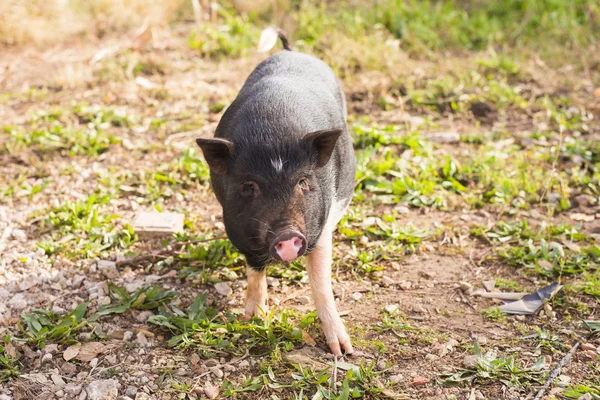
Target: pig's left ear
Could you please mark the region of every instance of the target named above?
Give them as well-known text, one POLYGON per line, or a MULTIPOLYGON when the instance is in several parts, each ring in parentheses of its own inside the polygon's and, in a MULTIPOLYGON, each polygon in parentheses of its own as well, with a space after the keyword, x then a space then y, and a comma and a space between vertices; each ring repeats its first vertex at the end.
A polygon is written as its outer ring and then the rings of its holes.
POLYGON ((219 138, 199 138, 195 141, 202 150, 204 157, 209 165, 210 170, 216 174, 225 174, 227 171, 228 161, 233 153, 234 147, 233 143, 227 140, 219 138))
POLYGON ((306 140, 311 143, 317 154, 317 168, 321 168, 327 164, 331 156, 338 139, 342 133, 342 129, 337 129, 333 130, 326 130, 314 132, 306 136, 306 140))

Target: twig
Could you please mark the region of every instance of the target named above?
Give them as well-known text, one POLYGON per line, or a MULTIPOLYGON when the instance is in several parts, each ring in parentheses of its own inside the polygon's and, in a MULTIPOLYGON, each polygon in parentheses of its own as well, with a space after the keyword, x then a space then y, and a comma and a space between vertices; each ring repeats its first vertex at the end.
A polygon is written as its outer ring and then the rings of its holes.
POLYGON ((558 363, 555 367, 550 373, 546 381, 537 393, 533 400, 541 400, 544 394, 556 377, 560 375, 562 369, 568 362, 579 346, 581 342, 577 342, 573 347, 558 363))

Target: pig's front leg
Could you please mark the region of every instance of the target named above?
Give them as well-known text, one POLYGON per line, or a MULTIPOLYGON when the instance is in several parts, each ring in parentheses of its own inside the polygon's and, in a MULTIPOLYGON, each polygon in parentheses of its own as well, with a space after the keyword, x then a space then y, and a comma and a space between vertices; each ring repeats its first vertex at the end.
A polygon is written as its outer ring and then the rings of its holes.
POLYGON ((245 312, 245 318, 250 318, 254 315, 263 315, 267 313, 267 308, 266 304, 267 298, 267 291, 266 270, 258 271, 249 266, 247 268, 247 285, 245 312))
POLYGON ((324 335, 331 350, 334 355, 341 355, 343 348, 348 355, 353 352, 351 342, 343 323, 336 308, 331 281, 332 247, 332 235, 331 231, 324 231, 321 236, 315 248, 311 254, 307 256, 307 270, 312 291, 312 295, 321 324, 324 335))

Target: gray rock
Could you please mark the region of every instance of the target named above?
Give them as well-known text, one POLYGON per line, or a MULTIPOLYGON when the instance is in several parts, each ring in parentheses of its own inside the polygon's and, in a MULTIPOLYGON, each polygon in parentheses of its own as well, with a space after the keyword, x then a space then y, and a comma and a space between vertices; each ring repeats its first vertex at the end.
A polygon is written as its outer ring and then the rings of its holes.
POLYGON ((397 304, 389 304, 384 307, 384 311, 391 314, 397 311, 399 307, 398 306, 397 304))
POLYGON ((138 394, 138 390, 136 387, 132 386, 128 386, 125 392, 125 395, 132 397, 136 396, 137 392, 138 394))
POLYGON ((230 285, 226 282, 219 282, 214 285, 216 290, 220 295, 225 296, 230 296, 233 292, 233 291, 230 285))
POLYGON ((267 285, 270 287, 278 287, 280 286, 280 282, 275 278, 269 277, 267 277, 267 285))
POLYGON ((71 384, 63 387, 64 392, 70 395, 75 396, 80 394, 82 390, 83 389, 81 385, 75 385, 71 384))
POLYGON ((23 293, 16 293, 8 303, 9 307, 10 307, 16 310, 22 310, 26 308, 28 304, 28 302, 23 293))
POLYGON ((153 315, 153 312, 149 311, 143 311, 139 313, 135 316, 135 317, 137 321, 143 323, 147 322, 148 318, 153 315))
POLYGON ((299 303, 302 304, 306 304, 310 303, 310 298, 307 296, 299 296, 298 299, 299 303))
POLYGON ((91 400, 116 400, 118 396, 118 392, 117 381, 112 379, 105 380, 100 380, 94 381, 89 384, 86 389, 87 394, 91 400))
POLYGON ((106 278, 111 279, 115 279, 119 278, 120 274, 116 267, 116 263, 114 261, 106 260, 98 260, 96 266, 97 264, 97 268, 106 278))
POLYGON ((430 141, 435 143, 446 144, 452 144, 460 142, 460 134, 456 132, 438 132, 436 133, 432 133, 426 136, 426 139, 430 141))
POLYGON ((149 343, 146 337, 142 332, 138 332, 138 333, 136 336, 136 342, 142 347, 146 347, 150 344, 149 343))
POLYGON ((222 370, 215 366, 216 367, 210 367, 209 370, 212 373, 218 378, 220 379, 223 378, 224 374, 224 373, 222 370))
POLYGON ((123 341, 130 341, 133 337, 133 332, 131 331, 125 331, 123 335, 123 341))

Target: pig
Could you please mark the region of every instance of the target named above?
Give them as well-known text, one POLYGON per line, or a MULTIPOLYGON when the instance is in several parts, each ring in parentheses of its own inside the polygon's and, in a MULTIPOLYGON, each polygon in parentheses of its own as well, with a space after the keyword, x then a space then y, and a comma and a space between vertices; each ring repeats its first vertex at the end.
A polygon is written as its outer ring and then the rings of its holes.
POLYGON ((196 140, 209 167, 211 185, 223 212, 223 220, 228 239, 246 257, 247 285, 245 316, 264 315, 267 309, 266 267, 271 263, 292 261, 304 255, 312 296, 327 344, 334 355, 351 354, 353 350, 349 336, 336 308, 331 283, 332 235, 352 198, 355 186, 355 155, 346 124, 347 111, 344 93, 332 69, 323 61, 313 56, 291 50, 284 33, 277 31, 285 49, 262 61, 249 76, 235 99, 224 113, 212 138, 200 138, 196 140))

